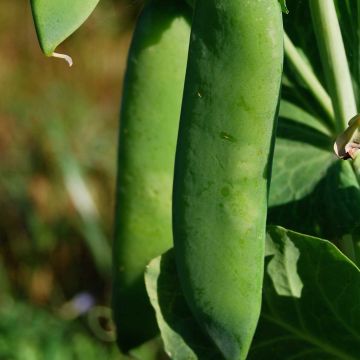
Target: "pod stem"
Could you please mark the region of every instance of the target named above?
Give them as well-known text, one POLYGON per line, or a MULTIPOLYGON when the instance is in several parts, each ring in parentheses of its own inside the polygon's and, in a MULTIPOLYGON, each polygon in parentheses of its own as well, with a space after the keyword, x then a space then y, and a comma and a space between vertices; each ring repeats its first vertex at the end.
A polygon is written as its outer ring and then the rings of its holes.
POLYGON ((333 0, 310 0, 310 6, 313 23, 318 45, 320 51, 322 64, 324 69, 328 88, 330 93, 335 113, 336 129, 338 133, 342 132, 347 126, 348 121, 357 114, 357 110, 354 92, 348 63, 342 36, 334 2, 333 0))
POLYGON ((309 65, 302 57, 288 35, 284 32, 284 43, 285 53, 286 57, 298 75, 307 86, 324 110, 329 117, 334 123, 335 117, 332 102, 330 97, 318 79, 309 65))

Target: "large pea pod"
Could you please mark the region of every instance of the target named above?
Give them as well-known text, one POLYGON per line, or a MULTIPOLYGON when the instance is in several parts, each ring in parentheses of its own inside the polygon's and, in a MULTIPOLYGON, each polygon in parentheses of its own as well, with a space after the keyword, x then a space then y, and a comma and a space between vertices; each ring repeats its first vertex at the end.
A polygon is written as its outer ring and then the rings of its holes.
POLYGON ((268 189, 270 178, 273 140, 283 61, 283 34, 281 8, 277 0, 196 0, 195 5, 176 157, 173 199, 173 219, 175 250, 178 271, 185 296, 196 318, 210 336, 227 359, 245 359, 259 318, 261 301, 268 189))
POLYGON ((114 270, 113 287, 113 300, 114 318, 117 326, 118 342, 122 350, 127 350, 150 338, 158 332, 154 314, 146 294, 143 276, 145 267, 151 259, 159 255, 172 246, 171 209, 171 198, 176 144, 180 115, 190 32, 189 16, 190 12, 187 6, 176 0, 153 0, 144 9, 137 23, 128 59, 122 103, 119 146, 115 233, 113 249, 114 270))

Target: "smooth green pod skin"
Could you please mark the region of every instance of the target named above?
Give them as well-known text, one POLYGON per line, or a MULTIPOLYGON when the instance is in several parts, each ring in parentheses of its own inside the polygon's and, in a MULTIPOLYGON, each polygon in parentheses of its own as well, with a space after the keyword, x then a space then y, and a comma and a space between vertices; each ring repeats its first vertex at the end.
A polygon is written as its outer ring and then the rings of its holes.
POLYGON ((31 0, 31 6, 34 20, 39 41, 42 51, 48 56, 52 55, 56 47, 75 31, 76 31, 92 12, 100 0, 31 0))
POLYGON ((267 195, 271 169, 272 147, 283 62, 283 33, 281 9, 278 0, 197 0, 195 5, 176 157, 173 199, 173 219, 175 250, 178 271, 185 296, 196 318, 210 336, 227 359, 245 359, 259 318, 261 303, 266 216, 267 212, 267 195))
POLYGON ((115 238, 113 248, 114 274, 113 283, 113 300, 114 316, 117 327, 119 345, 124 351, 134 347, 158 333, 154 312, 146 294, 144 280, 144 269, 151 259, 161 254, 172 246, 171 207, 171 200, 176 143, 180 115, 190 32, 189 18, 191 14, 190 9, 180 1, 154 0, 143 10, 136 27, 129 55, 122 102, 119 148, 117 190, 117 204, 115 224, 115 238))

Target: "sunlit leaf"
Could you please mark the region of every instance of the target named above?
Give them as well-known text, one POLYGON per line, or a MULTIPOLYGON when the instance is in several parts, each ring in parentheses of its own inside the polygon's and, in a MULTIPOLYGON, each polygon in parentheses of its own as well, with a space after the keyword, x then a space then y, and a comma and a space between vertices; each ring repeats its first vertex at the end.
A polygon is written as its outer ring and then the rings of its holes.
POLYGON ((99 0, 31 0, 32 12, 40 45, 44 53, 49 56, 53 54, 56 47, 80 27, 92 12, 96 6, 99 0))
POLYGON ((275 360, 292 359, 315 360, 330 359, 345 360, 358 359, 360 352, 360 309, 358 305, 360 301, 360 270, 330 242, 296 233, 277 227, 268 229, 266 266, 263 295, 263 307, 259 324, 248 359, 270 359, 275 360))

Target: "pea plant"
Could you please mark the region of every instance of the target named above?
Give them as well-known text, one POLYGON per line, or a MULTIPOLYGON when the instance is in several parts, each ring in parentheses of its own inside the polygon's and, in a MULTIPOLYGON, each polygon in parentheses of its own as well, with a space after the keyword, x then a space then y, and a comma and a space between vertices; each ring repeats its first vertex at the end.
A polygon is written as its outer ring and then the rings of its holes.
MULTIPOLYGON (((113 265, 113 309, 119 348, 134 358, 148 359, 153 348, 162 349, 170 359, 255 359, 360 359, 360 160, 356 158, 360 145, 358 108, 360 101, 360 2, 355 0, 287 0, 197 0, 150 0, 145 5, 138 19, 129 53, 121 108, 113 265)), ((63 58, 72 64, 71 57, 55 52, 56 47, 82 24, 94 9, 99 0, 32 0, 33 15, 41 47, 46 55, 63 58)))

